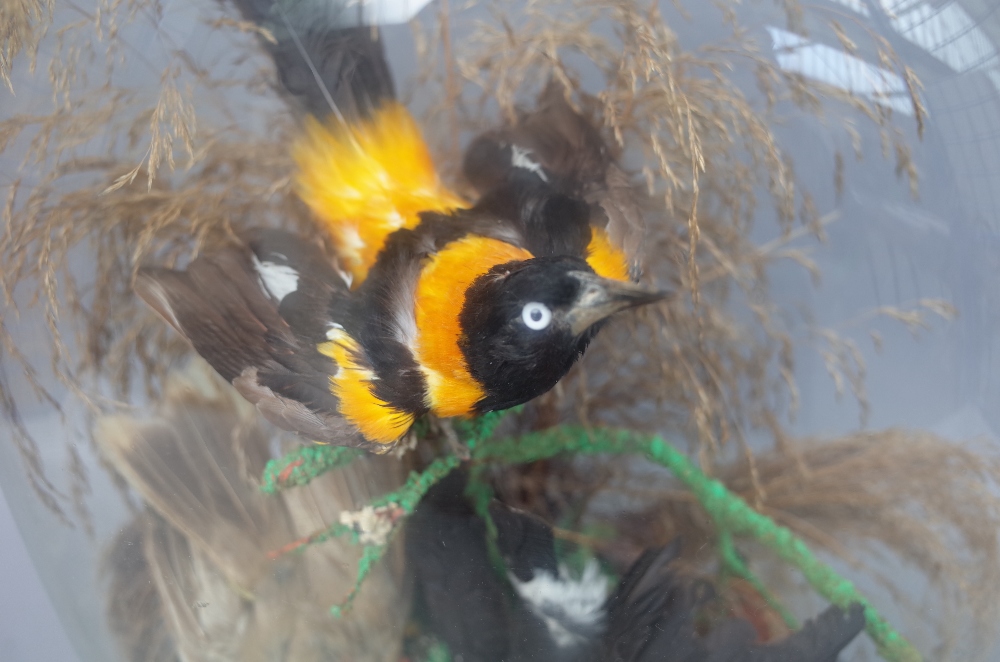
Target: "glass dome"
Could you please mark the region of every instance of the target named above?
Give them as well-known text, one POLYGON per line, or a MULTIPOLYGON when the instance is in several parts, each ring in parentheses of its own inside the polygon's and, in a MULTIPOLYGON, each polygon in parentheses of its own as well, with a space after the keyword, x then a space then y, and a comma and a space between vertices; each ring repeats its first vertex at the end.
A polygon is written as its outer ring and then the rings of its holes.
POLYGON ((0 10, 0 167, 5 201, 0 256, 4 312, 0 327, 0 442, 1 658, 15 660, 207 660, 654 659, 655 651, 733 646, 733 660, 772 654, 832 603, 851 621, 850 604, 864 602, 868 634, 844 636, 839 659, 995 659, 1000 511, 996 358, 1000 263, 1000 13, 983 0, 833 0, 750 3, 564 1, 495 3, 136 0, 88 5, 22 0, 0 10), (473 294, 484 273, 503 282, 524 263, 567 258, 589 279, 638 308, 577 329, 582 295, 565 304, 529 296, 500 324, 507 289, 473 294), (673 564, 638 612, 615 606, 651 549, 673 564), (492 374, 526 330, 547 331, 573 327, 572 343, 492 374), (544 574, 598 616, 580 617, 537 592, 544 574), (546 562, 520 557, 509 537, 537 526, 546 562), (155 269, 196 269, 213 264, 217 275, 184 282, 155 269), (655 638, 656 624, 681 615, 686 619, 670 645, 655 638), (299 238, 268 246, 255 227, 278 228, 299 238), (480 243, 457 257, 439 258, 467 232, 480 243), (390 267, 412 234, 412 273, 390 267), (374 399, 374 409, 349 409, 351 393, 374 399), (238 268, 261 290, 246 300, 238 268), (298 295, 314 303, 290 314, 298 295))

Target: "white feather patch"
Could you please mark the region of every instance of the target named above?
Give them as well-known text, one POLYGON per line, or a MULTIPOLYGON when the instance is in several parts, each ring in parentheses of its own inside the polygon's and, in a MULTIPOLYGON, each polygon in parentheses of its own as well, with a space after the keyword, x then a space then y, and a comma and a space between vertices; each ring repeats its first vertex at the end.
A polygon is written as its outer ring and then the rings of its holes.
POLYGON ((526 169, 538 175, 544 182, 548 182, 548 178, 540 164, 530 158, 531 152, 516 145, 511 145, 511 164, 515 167, 526 169))
POLYGON ((349 289, 352 285, 353 281, 353 274, 349 272, 342 270, 338 268, 335 268, 336 271, 341 278, 349 289))
POLYGON ((557 645, 563 648, 581 643, 587 638, 585 633, 596 634, 602 628, 605 615, 604 606, 608 593, 608 580, 601 574, 596 561, 591 558, 578 580, 572 579, 564 566, 560 566, 558 578, 547 572, 535 572, 534 578, 527 582, 520 582, 514 575, 509 576, 517 592, 533 612, 543 620, 557 645))
POLYGON ((261 262, 256 255, 252 255, 253 264, 258 273, 263 289, 280 302, 289 294, 297 290, 299 277, 298 272, 290 266, 277 264, 269 261, 261 262))

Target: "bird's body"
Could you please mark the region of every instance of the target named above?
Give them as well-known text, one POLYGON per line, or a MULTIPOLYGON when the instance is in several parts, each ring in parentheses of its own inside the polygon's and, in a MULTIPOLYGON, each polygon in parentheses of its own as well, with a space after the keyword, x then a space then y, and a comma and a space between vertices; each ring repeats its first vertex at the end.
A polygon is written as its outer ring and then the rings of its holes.
MULTIPOLYGON (((136 290, 273 423, 318 441, 387 451, 421 415, 468 416, 518 405, 552 388, 582 353, 604 319, 615 312, 661 298, 662 294, 631 282, 634 259, 625 249, 615 225, 578 194, 605 173, 589 165, 579 186, 571 185, 573 170, 552 170, 515 142, 508 145, 494 173, 473 205, 447 189, 439 179, 417 125, 404 108, 388 96, 391 86, 369 72, 388 70, 384 62, 361 66, 382 54, 379 47, 358 48, 358 33, 343 29, 332 43, 354 45, 352 70, 380 82, 368 101, 352 103, 353 115, 333 114, 324 124, 310 116, 294 149, 297 189, 333 242, 335 255, 326 255, 316 243, 276 230, 247 232, 242 244, 197 258, 183 271, 148 269, 141 273, 136 290)), ((354 89, 350 73, 335 68, 337 89, 354 89)), ((544 122, 529 134, 558 131, 544 122)), ((589 142, 601 139, 591 126, 589 142)))

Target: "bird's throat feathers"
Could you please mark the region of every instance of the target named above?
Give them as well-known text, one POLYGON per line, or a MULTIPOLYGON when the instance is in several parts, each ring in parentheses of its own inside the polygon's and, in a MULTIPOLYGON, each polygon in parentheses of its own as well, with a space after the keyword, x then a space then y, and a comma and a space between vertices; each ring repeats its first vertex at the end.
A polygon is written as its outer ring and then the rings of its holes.
POLYGON ((466 291, 475 280, 500 264, 533 258, 528 251, 500 240, 471 235, 451 243, 432 257, 422 271, 417 288, 415 302, 416 323, 419 333, 415 354, 427 382, 427 406, 440 416, 466 416, 472 414, 475 404, 486 395, 483 385, 472 377, 459 344, 462 332, 459 320, 466 291))
POLYGON ((326 125, 310 117, 307 121, 304 133, 295 143, 292 153, 297 165, 296 185, 300 196, 330 232, 339 256, 353 277, 355 287, 363 281, 389 234, 401 228, 411 228, 419 224, 419 212, 449 210, 469 206, 464 201, 441 184, 426 144, 416 123, 404 106, 392 101, 374 112, 370 118, 346 126, 332 117, 326 125))

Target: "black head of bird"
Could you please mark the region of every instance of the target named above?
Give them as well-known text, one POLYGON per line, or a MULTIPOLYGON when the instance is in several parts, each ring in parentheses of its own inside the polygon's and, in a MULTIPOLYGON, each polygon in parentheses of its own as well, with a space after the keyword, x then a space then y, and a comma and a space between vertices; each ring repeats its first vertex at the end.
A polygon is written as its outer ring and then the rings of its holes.
POLYGON ((474 282, 466 292, 459 319, 463 334, 460 344, 472 376, 485 386, 486 396, 475 405, 478 411, 499 410, 522 403, 552 388, 582 354, 604 321, 614 313, 661 299, 665 294, 632 283, 598 277, 584 259, 569 257, 549 257, 498 265, 474 282))

